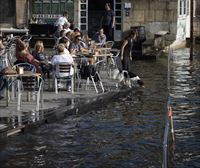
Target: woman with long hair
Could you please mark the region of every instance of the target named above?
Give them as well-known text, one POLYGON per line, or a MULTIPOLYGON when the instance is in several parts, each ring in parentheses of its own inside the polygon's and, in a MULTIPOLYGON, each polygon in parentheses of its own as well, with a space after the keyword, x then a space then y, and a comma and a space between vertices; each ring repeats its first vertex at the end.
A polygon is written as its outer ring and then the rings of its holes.
POLYGON ((134 39, 135 41, 137 37, 136 36, 136 32, 135 30, 131 30, 131 31, 127 37, 125 38, 121 47, 121 53, 120 57, 122 62, 123 70, 130 71, 130 61, 132 61, 132 50, 134 39))

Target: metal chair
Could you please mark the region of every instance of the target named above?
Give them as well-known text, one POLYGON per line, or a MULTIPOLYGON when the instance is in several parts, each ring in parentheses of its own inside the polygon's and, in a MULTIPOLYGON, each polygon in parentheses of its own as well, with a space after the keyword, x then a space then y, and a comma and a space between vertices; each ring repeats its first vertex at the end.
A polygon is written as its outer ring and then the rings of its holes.
POLYGON ((106 41, 104 45, 106 48, 112 48, 114 44, 114 41, 106 41))
POLYGON ((2 50, 0 53, 0 71, 9 65, 8 60, 8 52, 7 54, 6 50, 2 50))
POLYGON ((29 102, 29 95, 30 91, 33 95, 36 95, 36 106, 35 110, 38 111, 39 111, 40 105, 40 100, 43 107, 43 95, 42 97, 41 93, 43 89, 43 80, 40 76, 36 75, 32 74, 34 75, 20 76, 18 79, 17 86, 18 84, 18 93, 17 98, 18 96, 17 106, 17 110, 20 111, 22 102, 22 96, 25 91, 27 94, 27 99, 29 102))
MULTIPOLYGON (((19 68, 22 67, 23 67, 23 71, 25 71, 21 73, 28 72, 30 76, 30 73, 35 74, 36 72, 36 67, 34 65, 27 63, 19 63, 15 65, 11 68, 14 70, 19 73, 19 68)), ((18 87, 19 80, 21 80, 20 76, 19 78, 18 76, 17 78, 13 80, 12 78, 12 82, 10 84, 12 87, 12 97, 13 99, 15 94, 16 95, 17 90, 16 90, 17 88, 19 92, 19 85, 18 87)), ((30 99, 28 95, 29 95, 29 93, 27 90, 27 101, 30 99)))
POLYGON ((58 79, 60 82, 64 80, 66 81, 69 81, 70 79, 71 85, 71 92, 74 93, 74 71, 73 66, 72 64, 64 63, 56 63, 58 64, 54 65, 53 75, 55 88, 55 93, 58 94, 58 79))
POLYGON ((109 63, 109 67, 112 69, 117 68, 117 59, 121 59, 119 58, 120 50, 118 49, 111 49, 111 51, 110 51, 113 55, 112 54, 111 59, 109 63))
POLYGON ((85 89, 88 90, 88 86, 90 85, 90 81, 92 81, 92 83, 96 92, 96 93, 100 93, 99 92, 97 85, 98 84, 99 84, 103 93, 105 92, 104 88, 99 72, 98 73, 97 68, 98 64, 94 64, 96 65, 85 65, 81 67, 80 74, 78 75, 80 75, 78 83, 78 88, 79 90, 80 86, 82 80, 86 80, 85 89))
POLYGON ((19 64, 15 64, 13 67, 13 69, 17 70, 17 68, 22 67, 24 68, 24 71, 30 71, 34 73, 36 73, 36 67, 34 65, 27 63, 17 63, 19 64))

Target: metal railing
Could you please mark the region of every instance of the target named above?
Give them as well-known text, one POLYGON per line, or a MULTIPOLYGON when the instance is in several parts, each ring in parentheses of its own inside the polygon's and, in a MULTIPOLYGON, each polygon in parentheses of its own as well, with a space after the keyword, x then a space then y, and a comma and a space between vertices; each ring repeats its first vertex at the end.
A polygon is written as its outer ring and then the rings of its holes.
POLYGON ((168 64, 167 81, 167 88, 168 92, 167 99, 168 99, 166 107, 166 114, 165 127, 163 141, 163 157, 162 168, 167 168, 168 166, 168 155, 169 137, 169 132, 171 127, 172 138, 173 142, 175 140, 174 136, 173 121, 173 115, 171 105, 170 87, 170 76, 171 62, 173 58, 173 49, 169 47, 168 60, 168 64))

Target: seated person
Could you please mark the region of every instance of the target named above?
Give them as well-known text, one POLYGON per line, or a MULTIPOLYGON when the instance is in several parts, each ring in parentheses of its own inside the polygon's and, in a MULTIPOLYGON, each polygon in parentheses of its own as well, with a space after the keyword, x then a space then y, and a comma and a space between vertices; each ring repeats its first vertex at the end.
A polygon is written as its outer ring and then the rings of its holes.
POLYGON ((65 34, 73 30, 70 29, 70 25, 72 25, 68 22, 63 25, 63 29, 65 32, 65 34))
MULTIPOLYGON (((65 47, 64 44, 58 44, 57 48, 58 54, 59 55, 54 55, 51 61, 51 62, 53 66, 59 63, 66 63, 73 64, 73 59, 71 55, 69 54, 65 54, 64 51, 65 47)), ((67 86, 69 92, 71 89, 70 83, 68 81, 67 86)), ((60 83, 59 85, 61 85, 60 83)))
POLYGON ((1 36, 0 39, 0 51, 4 49, 5 47, 3 43, 3 40, 1 36))
POLYGON ((13 64, 24 63, 28 63, 34 65, 36 67, 36 71, 37 73, 41 73, 42 75, 42 72, 40 66, 40 62, 31 55, 28 50, 28 47, 25 42, 22 41, 18 39, 16 43, 16 57, 17 61, 13 64))
POLYGON ((75 28, 73 31, 73 37, 74 39, 77 35, 81 35, 82 37, 82 33, 79 28, 75 28))
POLYGON ((4 98, 4 94, 7 83, 5 82, 7 82, 3 75, 3 73, 2 75, 0 71, 0 100, 4 98))
POLYGON ((86 52, 89 50, 85 48, 84 47, 84 46, 82 42, 81 41, 81 35, 77 35, 77 37, 76 35, 73 41, 70 45, 69 47, 69 51, 71 54, 75 54, 79 52, 86 52))
POLYGON ((59 44, 62 44, 60 43, 64 44, 65 48, 64 52, 67 54, 69 54, 69 50, 68 50, 70 45, 70 41, 71 42, 69 38, 65 37, 63 37, 59 40, 59 44))
POLYGON ((59 41, 63 36, 64 38, 66 34, 65 30, 61 30, 59 33, 59 34, 55 40, 54 50, 56 48, 59 43, 59 41))
POLYGON ((58 55, 54 55, 51 61, 51 64, 54 65, 58 63, 66 63, 73 64, 73 59, 71 55, 69 54, 64 53, 65 46, 63 45, 65 44, 58 44, 57 51, 58 51, 58 55))
POLYGON ((105 36, 103 28, 100 28, 94 35, 92 38, 93 41, 94 39, 95 43, 100 43, 101 47, 102 46, 105 44, 106 40, 106 34, 105 36))
POLYGON ((81 41, 83 45, 84 48, 89 48, 91 44, 91 38, 89 38, 88 34, 84 34, 81 41))
POLYGON ((49 67, 46 59, 44 53, 44 45, 42 41, 38 40, 35 45, 34 50, 32 52, 32 56, 33 54, 34 58, 40 62, 40 65, 42 69, 43 74, 45 74, 49 72, 49 67))

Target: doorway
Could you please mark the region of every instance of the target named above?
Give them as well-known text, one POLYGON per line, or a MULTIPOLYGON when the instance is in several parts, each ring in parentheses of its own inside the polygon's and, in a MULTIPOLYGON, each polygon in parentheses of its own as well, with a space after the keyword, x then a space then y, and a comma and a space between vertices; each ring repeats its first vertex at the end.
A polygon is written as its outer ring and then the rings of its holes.
POLYGON ((92 37, 95 33, 100 27, 100 25, 101 17, 103 16, 105 9, 105 3, 110 3, 111 5, 111 7, 114 11, 114 0, 102 0, 96 1, 92 0, 88 0, 88 33, 89 37, 92 37))

